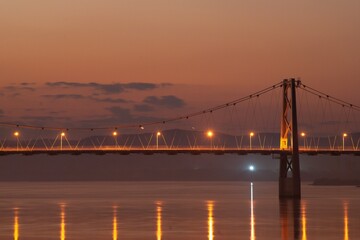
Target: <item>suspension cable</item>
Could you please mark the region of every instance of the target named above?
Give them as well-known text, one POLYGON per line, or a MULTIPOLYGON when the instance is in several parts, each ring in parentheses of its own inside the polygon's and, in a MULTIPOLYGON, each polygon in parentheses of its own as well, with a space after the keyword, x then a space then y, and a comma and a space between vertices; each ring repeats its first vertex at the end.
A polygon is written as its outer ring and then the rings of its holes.
POLYGON ((300 82, 299 88, 309 93, 319 97, 319 98, 323 98, 328 100, 329 101, 342 106, 343 107, 347 107, 353 109, 357 111, 360 111, 360 106, 352 104, 348 102, 342 100, 338 98, 331 96, 330 95, 320 91, 308 86, 301 83, 300 82))

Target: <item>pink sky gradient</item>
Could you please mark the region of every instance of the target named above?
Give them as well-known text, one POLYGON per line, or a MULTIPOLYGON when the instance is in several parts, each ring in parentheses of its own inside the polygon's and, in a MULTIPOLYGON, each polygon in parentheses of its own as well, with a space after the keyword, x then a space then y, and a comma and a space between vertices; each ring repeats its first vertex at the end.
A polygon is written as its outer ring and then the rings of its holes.
POLYGON ((170 83, 174 85, 146 91, 129 91, 105 97, 126 99, 134 104, 138 103, 148 96, 158 96, 173 95, 185 101, 183 109, 155 109, 156 114, 170 115, 174 113, 192 111, 240 97, 290 77, 299 77, 307 84, 359 105, 360 99, 360 0, 287 1, 249 0, 240 1, 230 0, 223 1, 205 0, 134 0, 122 1, 68 0, 58 1, 36 0, 5 0, 0 2, 0 108, 4 113, 3 118, 30 115, 24 109, 32 107, 34 115, 45 115, 52 111, 67 111, 66 116, 71 117, 76 114, 91 115, 95 111, 104 115, 106 107, 117 105, 127 108, 129 104, 97 103, 88 108, 89 100, 49 101, 41 96, 52 94, 93 94, 92 89, 84 88, 65 89, 61 88, 51 89, 43 85, 48 82, 69 82, 86 83, 93 82, 105 84, 141 82, 161 84, 170 83), (34 90, 9 90, 8 86, 18 86, 22 82, 33 83, 34 90))

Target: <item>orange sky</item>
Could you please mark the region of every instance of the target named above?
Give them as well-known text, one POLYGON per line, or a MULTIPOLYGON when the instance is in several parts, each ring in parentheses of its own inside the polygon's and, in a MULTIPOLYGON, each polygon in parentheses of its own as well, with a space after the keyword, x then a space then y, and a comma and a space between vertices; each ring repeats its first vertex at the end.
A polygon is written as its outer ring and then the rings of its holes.
MULTIPOLYGON (((240 97, 289 77, 300 77, 307 84, 359 105, 360 73, 360 0, 287 1, 283 0, 272 1, 234 0, 219 1, 211 0, 104 0, 67 0, 59 1, 37 0, 2 0, 0 6, 0 108, 6 116, 22 116, 26 114, 24 108, 39 107, 33 114, 47 114, 50 110, 68 111, 68 117, 72 114, 69 107, 70 100, 66 101, 67 108, 63 109, 64 102, 49 103, 40 96, 62 92, 68 94, 70 89, 49 89, 43 85, 48 82, 70 82, 85 83, 94 82, 104 84, 142 82, 159 84, 172 83, 172 87, 163 87, 147 91, 130 91, 109 96, 113 98, 124 98, 138 103, 148 96, 159 96, 172 95, 187 102, 183 111, 193 110, 240 97), (37 91, 22 90, 17 96, 6 87, 23 83, 37 83, 31 87, 37 91)), ((72 94, 92 94, 93 89, 71 89, 72 94)), ((73 103, 73 110, 83 109, 85 99, 79 104, 73 103)), ((97 108, 113 106, 109 103, 97 104, 97 108)))

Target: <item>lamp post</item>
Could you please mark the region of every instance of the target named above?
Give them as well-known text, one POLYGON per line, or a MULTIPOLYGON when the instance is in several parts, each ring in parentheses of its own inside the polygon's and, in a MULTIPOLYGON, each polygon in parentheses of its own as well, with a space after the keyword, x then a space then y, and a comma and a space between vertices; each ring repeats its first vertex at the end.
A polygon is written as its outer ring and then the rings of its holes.
POLYGON ((306 140, 305 136, 306 138, 306 133, 305 132, 301 132, 300 136, 301 134, 301 138, 302 136, 304 140, 304 151, 306 148, 306 140))
POLYGON ((207 137, 210 138, 210 148, 212 149, 213 148, 213 144, 212 139, 214 135, 213 131, 212 130, 208 130, 206 133, 207 137))
POLYGON ((119 147, 118 146, 117 137, 118 134, 117 131, 114 131, 112 134, 115 140, 115 148, 119 147))
POLYGON ((157 131, 156 136, 156 149, 158 149, 159 141, 159 137, 161 134, 161 132, 159 131, 157 131))
POLYGON ((63 140, 63 137, 65 137, 65 132, 61 132, 60 137, 60 150, 64 149, 63 148, 63 142, 62 144, 63 140))
POLYGON ((17 130, 15 133, 14 131, 14 135, 16 138, 16 144, 17 148, 16 148, 18 152, 19 148, 19 138, 20 134, 17 130))
POLYGON ((250 132, 249 136, 250 146, 250 151, 252 148, 252 137, 254 136, 254 132, 250 132))
POLYGON ((347 137, 347 133, 343 133, 342 141, 343 145, 343 152, 345 149, 345 138, 347 137))

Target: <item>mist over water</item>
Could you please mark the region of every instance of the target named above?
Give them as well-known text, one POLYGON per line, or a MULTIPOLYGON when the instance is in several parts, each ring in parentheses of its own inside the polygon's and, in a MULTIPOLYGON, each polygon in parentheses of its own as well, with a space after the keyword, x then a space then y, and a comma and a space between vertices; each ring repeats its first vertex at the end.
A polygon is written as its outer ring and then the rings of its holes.
POLYGON ((24 239, 28 240, 49 239, 95 240, 148 239, 160 240, 171 239, 203 239, 212 240, 223 239, 227 240, 238 239, 302 239, 360 239, 360 188, 352 187, 329 187, 313 186, 303 183, 302 188, 303 199, 297 201, 289 200, 279 201, 276 182, 195 182, 31 182, 1 182, 0 187, 0 239, 24 239))

